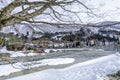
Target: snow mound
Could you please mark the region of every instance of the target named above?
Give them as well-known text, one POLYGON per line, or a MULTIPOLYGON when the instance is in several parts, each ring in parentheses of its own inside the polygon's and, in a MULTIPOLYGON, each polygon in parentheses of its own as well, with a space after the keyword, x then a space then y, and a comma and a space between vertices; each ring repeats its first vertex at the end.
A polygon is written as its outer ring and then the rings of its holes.
POLYGON ((28 69, 36 67, 44 66, 49 65, 56 65, 67 64, 72 63, 76 60, 72 58, 57 58, 55 59, 45 59, 38 61, 26 62, 22 62, 22 61, 11 65, 11 64, 4 65, 0 65, 0 76, 3 76, 8 75, 12 73, 20 71, 24 69, 28 69))
POLYGON ((7 53, 8 51, 5 45, 4 47, 0 49, 0 53, 7 53))
POLYGON ((55 59, 45 59, 41 61, 40 60, 41 64, 52 65, 67 64, 72 63, 76 60, 72 58, 59 58, 55 59))

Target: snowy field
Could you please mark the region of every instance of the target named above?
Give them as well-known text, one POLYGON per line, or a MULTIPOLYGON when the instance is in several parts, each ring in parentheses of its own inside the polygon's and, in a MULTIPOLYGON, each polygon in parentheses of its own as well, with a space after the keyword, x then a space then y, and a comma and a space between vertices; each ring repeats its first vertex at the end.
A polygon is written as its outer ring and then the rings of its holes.
POLYGON ((33 73, 21 76, 15 77, 16 78, 7 79, 10 80, 110 80, 108 79, 107 79, 106 75, 109 74, 113 73, 119 70, 120 70, 120 54, 118 53, 114 54, 111 55, 107 56, 106 56, 91 60, 76 64, 72 66, 62 69, 50 69, 46 70, 33 73))

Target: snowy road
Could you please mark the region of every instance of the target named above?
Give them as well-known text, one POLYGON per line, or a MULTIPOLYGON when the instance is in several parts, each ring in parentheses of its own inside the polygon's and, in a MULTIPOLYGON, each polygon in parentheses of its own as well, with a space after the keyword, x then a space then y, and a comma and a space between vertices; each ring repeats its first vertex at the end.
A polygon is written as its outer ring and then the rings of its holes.
POLYGON ((34 73, 30 74, 17 77, 9 79, 7 80, 106 80, 104 79, 106 74, 108 74, 116 72, 118 70, 120 70, 120 54, 114 54, 112 55, 111 55, 95 59, 91 60, 76 64, 72 66, 62 69, 50 69, 34 73))
MULTIPOLYGON (((0 80, 6 79, 5 80, 9 78, 13 78, 13 77, 22 76, 23 75, 29 74, 38 71, 46 70, 46 69, 53 69, 54 70, 55 69, 56 72, 56 69, 61 69, 61 68, 64 68, 73 65, 73 64, 76 64, 84 61, 88 61, 89 60, 95 59, 99 57, 102 57, 102 56, 107 56, 107 55, 114 54, 114 52, 105 51, 100 49, 94 49, 94 50, 91 50, 89 51, 85 49, 85 50, 82 51, 78 49, 78 50, 71 50, 71 51, 60 52, 60 53, 59 52, 56 52, 56 53, 48 53, 48 54, 46 54, 46 56, 53 59, 53 58, 56 58, 57 59, 58 58, 58 59, 62 59, 63 58, 63 60, 55 60, 55 62, 52 60, 51 61, 50 60, 49 61, 47 60, 47 65, 45 61, 46 66, 45 65, 43 67, 38 67, 38 66, 41 66, 41 64, 39 64, 37 65, 37 68, 34 68, 34 69, 30 69, 30 71, 27 72, 25 69, 23 72, 17 72, 17 73, 13 73, 13 72, 15 72, 20 70, 16 70, 16 71, 15 70, 13 70, 14 68, 12 68, 12 66, 8 66, 11 67, 10 69, 4 67, 4 69, 2 68, 2 66, 1 66, 1 70, 3 69, 3 70, 6 70, 7 69, 9 73, 5 73, 5 74, 4 73, 0 73, 0 75, 3 75, 4 74, 5 75, 6 74, 6 75, 8 75, 8 76, 3 76, 3 77, 0 77, 0 80), (72 60, 73 61, 73 59, 75 59, 75 61, 72 64, 61 64, 61 61, 62 61, 62 63, 64 62, 65 63, 65 62, 68 63, 68 61, 64 59, 71 59, 69 61, 72 60), (56 63, 58 64, 58 61, 60 61, 59 64, 61 64, 61 65, 55 65, 55 66, 48 65, 48 64, 51 64, 52 63, 52 65, 54 65, 56 63), (13 73, 13 74, 10 74, 10 73, 13 73), (65 61, 63 61, 63 60, 65 60, 65 61), (10 74, 9 76, 8 74, 10 74), (67 62, 66 61, 67 61, 67 62), (25 72, 25 73, 24 73, 25 72)), ((57 72, 57 73, 59 73, 57 72)), ((4 71, 3 71, 4 72, 4 71)), ((64 79, 63 80, 64 80, 64 79)))

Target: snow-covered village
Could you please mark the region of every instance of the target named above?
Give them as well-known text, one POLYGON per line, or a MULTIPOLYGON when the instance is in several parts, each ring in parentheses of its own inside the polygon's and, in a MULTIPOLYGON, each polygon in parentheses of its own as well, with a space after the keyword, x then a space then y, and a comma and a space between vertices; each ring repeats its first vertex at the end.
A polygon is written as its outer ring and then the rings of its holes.
POLYGON ((119 0, 109 0, 103 1, 105 0, 0 0, 0 80, 120 80, 120 9, 119 0))

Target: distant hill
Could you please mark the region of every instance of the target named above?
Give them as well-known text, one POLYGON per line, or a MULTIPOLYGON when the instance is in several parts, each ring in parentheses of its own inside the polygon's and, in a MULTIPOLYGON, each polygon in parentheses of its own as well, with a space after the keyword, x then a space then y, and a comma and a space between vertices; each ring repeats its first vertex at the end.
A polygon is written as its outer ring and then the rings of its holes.
MULTIPOLYGON (((20 24, 16 25, 16 29, 21 33, 26 34, 26 32, 30 32, 30 33, 34 30, 30 29, 33 28, 36 32, 49 33, 62 32, 68 32, 72 31, 73 32, 78 30, 82 27, 78 26, 73 26, 63 25, 65 26, 61 25, 57 26, 56 25, 42 24, 38 24, 34 25, 28 24, 24 23, 26 24, 22 23, 24 24, 20 24)), ((8 27, 4 27, 2 30, 2 32, 7 33, 12 32, 16 34, 17 33, 14 27, 10 26, 6 26, 8 27)))
MULTIPOLYGON (((4 27, 1 32, 6 33, 14 32, 12 33, 16 34, 18 32, 25 35, 28 33, 26 32, 29 32, 29 36, 31 36, 33 32, 34 29, 36 31, 34 32, 49 33, 64 32, 75 32, 80 30, 81 28, 81 26, 62 25, 55 26, 57 25, 42 24, 38 24, 32 25, 28 23, 24 23, 20 24, 17 24, 15 27, 15 28, 11 26, 4 27)), ((116 21, 103 21, 105 22, 101 22, 93 24, 94 25, 99 26, 101 27, 94 27, 91 25, 90 27, 89 23, 87 27, 87 25, 82 27, 84 29, 88 29, 93 33, 95 34, 100 33, 104 34, 108 33, 106 34, 120 35, 120 22, 116 21)))

